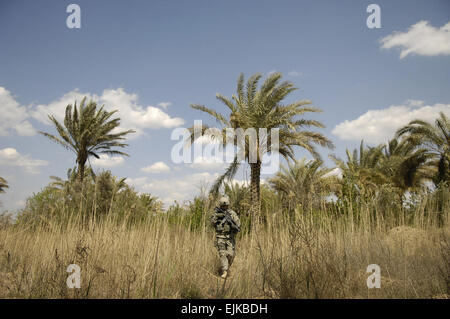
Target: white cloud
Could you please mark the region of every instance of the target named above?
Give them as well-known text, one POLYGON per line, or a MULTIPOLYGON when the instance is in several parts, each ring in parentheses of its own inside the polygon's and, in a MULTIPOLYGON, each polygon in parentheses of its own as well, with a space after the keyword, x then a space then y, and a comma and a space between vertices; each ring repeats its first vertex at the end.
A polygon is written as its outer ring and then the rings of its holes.
POLYGON ((170 167, 168 165, 161 161, 160 161, 146 167, 141 168, 142 171, 149 173, 159 173, 168 172, 170 171, 170 167))
POLYGON ((208 157, 196 157, 190 167, 191 167, 195 169, 208 170, 215 170, 224 169, 230 165, 228 163, 224 163, 224 161, 222 158, 218 157, 206 158, 208 157))
MULTIPOLYGON (((104 104, 106 110, 119 110, 116 114, 121 120, 121 125, 119 130, 132 129, 136 131, 136 133, 128 135, 127 138, 135 138, 143 134, 146 129, 172 128, 184 124, 184 120, 177 117, 173 118, 158 107, 150 106, 143 106, 138 103, 138 94, 127 93, 122 87, 117 89, 110 89, 104 90, 100 96, 89 93, 82 93, 77 89, 65 94, 60 98, 48 104, 41 104, 36 106, 30 113, 32 117, 41 122, 47 124, 51 123, 46 115, 50 114, 54 115, 57 120, 62 121, 64 117, 66 105, 76 102, 78 106, 85 95, 88 101, 92 99, 98 102, 99 106, 104 104)), ((163 102, 158 105, 167 107, 171 104, 167 102, 163 102)))
POLYGON ((406 101, 407 105, 414 107, 420 107, 424 105, 425 103, 424 101, 420 100, 419 100, 410 99, 406 101))
POLYGON ((77 89, 66 93, 58 99, 47 104, 40 104, 36 106, 30 111, 30 115, 37 120, 42 123, 47 124, 52 124, 48 117, 49 114, 54 116, 59 122, 63 121, 65 115, 65 111, 66 107, 70 104, 74 105, 75 101, 77 102, 77 107, 85 96, 87 97, 87 101, 92 100, 90 99, 98 100, 98 96, 87 93, 82 93, 77 89))
POLYGON ((162 103, 158 103, 158 106, 162 107, 163 109, 167 110, 168 107, 172 105, 172 103, 170 102, 160 102, 162 103))
POLYGON ((414 100, 409 100, 407 105, 391 106, 389 108, 376 110, 370 110, 354 120, 347 120, 337 125, 332 131, 333 134, 344 140, 354 140, 359 141, 362 139, 369 143, 381 143, 386 142, 393 137, 397 129, 407 124, 414 119, 419 119, 432 122, 438 117, 438 113, 441 112, 450 115, 450 104, 442 104, 438 103, 434 105, 424 105, 414 100))
POLYGON ((9 91, 4 88, 5 87, 0 87, 0 105, 2 113, 0 117, 0 136, 5 136, 9 135, 13 132, 23 136, 31 136, 37 134, 31 124, 27 121, 28 115, 28 111, 25 106, 20 106, 18 102, 14 98, 9 91))
POLYGON ((140 177, 136 178, 126 178, 125 182, 129 185, 132 186, 139 188, 140 187, 144 185, 147 181, 147 177, 140 177))
POLYGON ((289 76, 296 77, 302 76, 303 74, 304 73, 300 72, 293 70, 294 71, 290 71, 288 74, 289 76))
POLYGON ((327 173, 322 176, 323 178, 328 177, 335 176, 339 178, 342 178, 343 176, 342 170, 338 167, 335 167, 335 168, 331 170, 331 171, 327 173))
POLYGON ((101 102, 106 104, 110 108, 119 110, 118 115, 121 119, 121 124, 122 128, 137 130, 134 135, 138 136, 143 133, 143 130, 148 129, 170 128, 179 126, 184 124, 184 120, 180 118, 173 118, 159 108, 152 106, 142 106, 137 103, 138 97, 136 94, 128 94, 121 88, 114 90, 105 90, 100 98, 101 102))
POLYGON ((5 148, 0 150, 0 166, 14 166, 23 167, 27 173, 35 174, 39 173, 39 167, 48 165, 49 163, 46 161, 38 159, 34 159, 27 155, 21 155, 16 149, 12 148, 5 148))
POLYGON ((135 184, 139 190, 158 196, 166 204, 172 204, 174 200, 181 202, 191 199, 197 194, 198 194, 201 188, 214 182, 214 180, 220 175, 217 173, 213 174, 206 172, 201 173, 196 173, 164 179, 153 179, 147 182, 147 179, 139 178, 133 180, 130 182, 138 182, 139 186, 135 184))
POLYGON ((91 161, 91 164, 95 166, 104 167, 113 167, 118 166, 124 163, 124 158, 120 156, 110 156, 107 154, 100 154, 100 158, 99 159, 95 158, 91 161))
POLYGON ((26 201, 24 200, 19 200, 15 202, 15 205, 18 209, 23 208, 26 206, 26 201))
POLYGON ((383 49, 390 49, 396 47, 401 47, 400 58, 402 59, 410 54, 414 54, 427 56, 446 55, 450 55, 450 22, 449 22, 440 28, 436 28, 430 25, 428 21, 423 21, 423 20, 411 26, 407 32, 394 32, 380 40, 382 50, 383 49))
POLYGON ((47 115, 52 115, 60 122, 64 121, 65 110, 67 105, 77 103, 78 106, 86 95, 87 101, 93 100, 98 102, 99 106, 104 105, 106 110, 118 110, 117 115, 121 120, 120 128, 114 131, 120 131, 126 129, 133 129, 137 133, 127 135, 128 140, 142 135, 148 129, 173 128, 181 125, 185 122, 182 118, 176 117, 172 117, 160 108, 166 109, 172 104, 169 102, 162 102, 158 104, 161 108, 153 106, 143 106, 138 103, 138 95, 128 93, 122 88, 104 90, 101 95, 98 95, 87 92, 81 92, 77 89, 64 94, 59 98, 47 104, 43 104, 33 105, 28 108, 19 104, 6 88, 0 87, 0 103, 2 111, 2 115, 0 118, 0 136, 6 136, 13 132, 25 136, 31 136, 36 134, 35 130, 28 120, 32 118, 47 125, 52 124, 47 115))

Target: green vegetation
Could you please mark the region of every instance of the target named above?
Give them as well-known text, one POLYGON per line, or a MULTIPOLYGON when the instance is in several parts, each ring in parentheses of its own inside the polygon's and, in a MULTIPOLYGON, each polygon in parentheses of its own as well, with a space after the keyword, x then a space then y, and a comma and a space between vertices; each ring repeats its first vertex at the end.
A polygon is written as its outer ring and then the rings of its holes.
POLYGON ((49 115, 49 118, 56 128, 60 137, 44 132, 38 132, 69 150, 75 153, 79 180, 83 181, 86 162, 90 156, 99 158, 99 154, 118 155, 129 156, 125 153, 112 148, 116 147, 123 147, 128 145, 120 142, 125 139, 125 135, 135 131, 129 130, 116 133, 111 132, 120 125, 120 118, 110 119, 117 111, 108 112, 103 109, 103 105, 98 111, 96 102, 91 101, 86 105, 86 97, 81 102, 78 109, 75 101, 72 114, 72 105, 67 105, 64 120, 64 127, 55 119, 53 115, 49 115))
MULTIPOLYGON (((251 204, 250 211, 255 216, 259 216, 261 199, 260 184, 261 164, 263 155, 272 151, 272 147, 269 133, 273 129, 279 129, 279 145, 276 151, 283 157, 287 159, 295 159, 294 146, 304 148, 316 158, 320 158, 313 144, 333 148, 333 143, 320 133, 304 130, 308 127, 325 127, 319 122, 298 117, 308 112, 321 112, 320 109, 310 106, 304 106, 312 103, 306 99, 285 105, 282 103, 290 93, 296 90, 293 83, 286 81, 280 83, 282 74, 277 72, 269 76, 258 90, 258 83, 262 76, 261 74, 255 74, 248 79, 246 86, 244 84, 244 74, 240 75, 237 82, 237 92, 231 99, 217 93, 217 99, 227 106, 230 112, 229 118, 202 105, 194 104, 190 105, 195 108, 211 115, 223 126, 219 134, 213 133, 210 137, 217 139, 225 145, 227 141, 226 128, 240 129, 244 130, 255 129, 256 137, 255 145, 251 144, 247 135, 244 145, 239 145, 236 138, 234 144, 245 152, 244 158, 249 163, 251 171, 250 185, 251 191, 251 204), (268 136, 261 136, 260 128, 267 129, 268 136), (252 159, 252 152, 256 158, 252 159)), ((235 174, 240 164, 236 155, 233 162, 222 176, 218 178, 212 189, 216 193, 226 177, 230 180, 235 174)), ((207 126, 202 126, 202 134, 208 135, 207 126)), ((194 127, 192 130, 191 140, 193 143, 195 136, 194 127)))
MULTIPOLYGON (((309 126, 322 127, 320 122, 297 117, 307 112, 318 112, 305 100, 282 106, 281 101, 295 89, 290 81, 280 83, 281 73, 272 74, 258 90, 259 74, 252 76, 245 87, 243 74, 238 79, 237 95, 231 97, 216 96, 232 111, 229 118, 198 104, 191 106, 214 116, 224 128, 280 128, 280 154, 290 161, 265 183, 260 183, 260 157, 257 163, 250 163, 251 175, 250 186, 227 182, 236 172, 238 165, 236 160, 216 182, 211 190, 183 203, 176 202, 164 210, 161 200, 150 194, 139 193, 109 171, 95 173, 86 163, 89 156, 99 157, 102 153, 127 155, 113 148, 126 146, 122 141, 131 130, 112 134, 112 130, 119 126, 119 118, 109 120, 115 112, 97 111, 95 102, 67 107, 64 127, 49 115, 60 136, 43 134, 76 154, 76 167, 69 169, 65 179, 52 176, 52 182, 30 198, 14 220, 7 214, 0 216, 0 298, 326 298, 449 298, 450 230, 449 223, 450 201, 450 128, 448 119, 442 112, 434 124, 416 120, 398 130, 396 136, 385 145, 367 146, 362 143, 353 151, 347 150, 345 159, 330 155, 337 167, 325 168, 313 145, 332 147, 331 142, 321 134, 302 129, 309 126), (209 226, 209 215, 216 203, 215 195, 221 185, 230 199, 230 207, 240 215, 243 228, 238 237, 236 259, 231 270, 231 277, 224 282, 213 274, 218 262, 213 242, 214 233, 209 226), (366 267, 373 263, 380 265, 382 272, 382 289, 366 289, 366 267), (83 270, 82 289, 67 289, 67 265, 77 263, 83 270), (294 145, 304 148, 316 158, 310 161, 294 158, 294 145)), ((9 186, 0 176, 0 193, 9 186)))

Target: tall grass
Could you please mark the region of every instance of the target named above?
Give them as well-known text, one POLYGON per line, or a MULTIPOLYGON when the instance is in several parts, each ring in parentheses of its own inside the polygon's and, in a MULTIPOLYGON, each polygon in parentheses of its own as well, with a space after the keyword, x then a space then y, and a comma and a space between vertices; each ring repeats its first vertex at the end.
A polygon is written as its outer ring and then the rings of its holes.
POLYGON ((201 206, 199 202, 176 214, 170 211, 132 222, 132 212, 125 213, 120 219, 111 216, 86 219, 86 214, 73 214, 64 223, 50 218, 40 219, 38 223, 29 221, 0 228, 0 298, 448 298, 450 285, 450 229, 446 210, 443 226, 439 227, 437 206, 432 198, 426 198, 412 210, 406 208, 385 210, 375 203, 360 204, 355 213, 343 213, 337 205, 323 204, 322 209, 311 211, 296 210, 291 215, 273 205, 263 211, 263 222, 254 224, 251 232, 247 226, 238 237, 235 262, 231 268, 231 276, 225 281, 216 276, 219 263, 216 250, 213 245, 214 233, 208 222, 210 204, 201 206), (67 268, 71 263, 81 266, 81 289, 69 289, 66 284, 67 268), (366 268, 370 264, 378 264, 381 268, 381 289, 368 289, 366 268))

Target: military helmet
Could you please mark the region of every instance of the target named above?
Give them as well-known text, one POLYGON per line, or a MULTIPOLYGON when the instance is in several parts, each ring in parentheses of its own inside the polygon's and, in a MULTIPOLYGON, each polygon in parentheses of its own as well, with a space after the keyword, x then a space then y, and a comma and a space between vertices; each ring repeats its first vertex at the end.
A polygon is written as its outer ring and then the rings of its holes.
POLYGON ((220 206, 229 206, 229 198, 225 196, 224 196, 220 198, 219 203, 220 206))

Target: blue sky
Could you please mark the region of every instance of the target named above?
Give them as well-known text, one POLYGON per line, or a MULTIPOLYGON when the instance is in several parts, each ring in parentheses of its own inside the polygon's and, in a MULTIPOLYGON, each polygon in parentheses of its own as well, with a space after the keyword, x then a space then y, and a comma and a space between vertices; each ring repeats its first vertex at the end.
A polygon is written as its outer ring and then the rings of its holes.
MULTIPOLYGON (((0 1, 0 107, 3 114, 0 120, 0 175, 6 178, 10 185, 7 193, 0 195, 3 210, 14 210, 23 207, 26 197, 47 185, 50 175, 64 177, 68 168, 74 166, 74 155, 34 132, 40 130, 55 132, 44 120, 47 113, 61 113, 68 103, 86 94, 111 107, 118 108, 124 127, 137 128, 140 133, 128 142, 129 159, 107 159, 96 164, 96 169, 109 169, 116 175, 124 177, 139 190, 158 195, 167 202, 192 198, 200 184, 213 180, 216 175, 224 170, 225 165, 178 165, 171 162, 170 153, 176 141, 169 140, 172 130, 177 127, 190 127, 197 118, 214 125, 208 116, 190 108, 189 103, 204 104, 219 111, 226 110, 214 97, 217 92, 230 97, 235 91, 237 77, 242 71, 247 77, 257 72, 265 74, 278 70, 299 88, 288 101, 308 99, 325 112, 308 116, 324 123, 327 128, 320 130, 337 145, 334 151, 320 150, 327 166, 333 165, 327 157, 331 152, 344 157, 345 148, 354 148, 362 138, 370 143, 384 142, 396 127, 416 117, 433 119, 439 110, 450 114, 450 1, 266 1, 257 0, 237 1, 56 1, 0 1), (368 29, 366 7, 373 2, 381 7, 381 29, 368 29), (81 7, 81 29, 68 29, 66 8, 72 2, 81 7)), ((236 180, 245 180, 245 169, 236 176, 236 180)), ((311 156, 298 149, 298 157, 311 156)))

